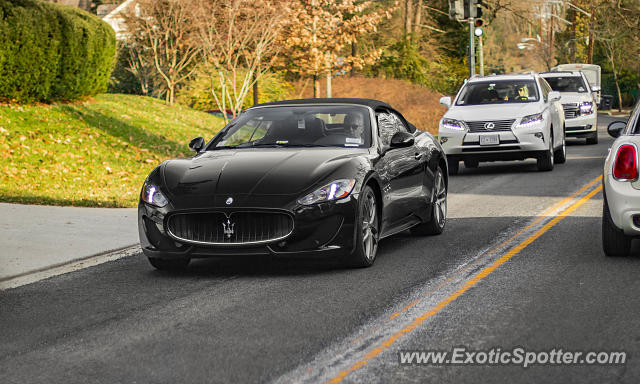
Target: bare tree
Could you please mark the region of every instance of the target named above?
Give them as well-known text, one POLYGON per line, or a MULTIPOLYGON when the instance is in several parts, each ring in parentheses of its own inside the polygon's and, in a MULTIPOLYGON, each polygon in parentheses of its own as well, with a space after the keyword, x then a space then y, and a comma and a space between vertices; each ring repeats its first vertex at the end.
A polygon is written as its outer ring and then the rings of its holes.
POLYGON ((143 95, 147 96, 151 94, 151 82, 155 72, 144 47, 137 45, 133 42, 125 42, 126 46, 122 48, 127 50, 128 54, 128 58, 127 60, 128 66, 127 70, 132 73, 139 83, 143 95))
POLYGON ((192 17, 198 21, 196 35, 200 49, 210 69, 208 73, 211 78, 211 92, 220 110, 224 111, 230 109, 234 116, 240 112, 245 99, 252 88, 269 69, 278 52, 277 38, 289 13, 288 0, 195 0, 192 17))
MULTIPOLYGON (((135 7, 131 7, 128 13, 123 16, 127 29, 127 33, 131 38, 144 43, 139 49, 149 49, 154 67, 166 86, 165 102, 173 105, 176 87, 191 75, 195 67, 194 63, 200 51, 200 46, 194 42, 194 21, 191 17, 192 2, 188 0, 138 0, 135 7)), ((137 51, 138 56, 142 51, 137 51)))

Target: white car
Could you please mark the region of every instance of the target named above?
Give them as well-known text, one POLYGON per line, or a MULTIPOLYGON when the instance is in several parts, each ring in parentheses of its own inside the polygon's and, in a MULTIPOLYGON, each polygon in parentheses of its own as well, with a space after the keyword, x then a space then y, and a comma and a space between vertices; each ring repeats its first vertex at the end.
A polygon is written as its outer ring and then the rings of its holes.
POLYGON ((545 79, 554 91, 559 91, 561 96, 560 100, 564 109, 566 131, 565 133, 567 137, 573 137, 586 138, 586 144, 598 144, 597 121, 597 109, 596 94, 600 89, 596 86, 591 87, 585 76, 581 71, 569 72, 563 72, 557 71, 553 72, 540 73, 540 76, 545 79))
POLYGON ((494 75, 482 77, 473 77, 464 84, 453 101, 449 96, 441 98, 440 103, 448 108, 439 125, 439 139, 447 155, 450 174, 457 174, 460 161, 464 161, 465 167, 475 168, 480 162, 489 161, 520 160, 536 158, 539 171, 551 171, 556 163, 564 163, 566 158, 564 127, 565 118, 562 106, 559 102, 560 93, 553 91, 547 82, 535 72, 525 74, 503 75, 494 75))
POLYGON ((638 175, 638 157, 640 145, 639 102, 632 113, 628 123, 616 121, 607 126, 610 135, 617 138, 614 142, 606 159, 603 172, 603 183, 604 193, 602 229, 603 250, 607 256, 620 256, 629 255, 632 239, 640 236, 640 183, 638 175))

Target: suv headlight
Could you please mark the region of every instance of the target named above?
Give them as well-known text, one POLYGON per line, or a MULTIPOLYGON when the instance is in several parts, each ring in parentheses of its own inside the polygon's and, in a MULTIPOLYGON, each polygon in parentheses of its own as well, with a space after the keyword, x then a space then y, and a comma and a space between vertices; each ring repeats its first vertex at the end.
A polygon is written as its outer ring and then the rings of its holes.
POLYGON ((141 195, 142 200, 149 204, 159 207, 163 207, 168 204, 168 200, 160 190, 157 186, 149 183, 145 183, 143 187, 142 196, 141 195))
POLYGON ((589 101, 588 102, 584 102, 580 104, 579 108, 582 115, 587 115, 593 113, 593 103, 589 101))
POLYGON ((537 114, 529 115, 522 118, 522 119, 519 125, 521 127, 526 127, 524 128, 533 127, 539 125, 543 120, 543 116, 542 112, 537 114))
POLYGON ((309 205, 325 201, 337 200, 348 196, 351 192, 355 184, 355 180, 351 179, 339 179, 341 180, 336 180, 297 200, 300 205, 309 205))
POLYGON ((441 122, 443 128, 448 128, 448 129, 464 131, 465 129, 464 124, 460 121, 452 119, 447 118, 443 118, 441 122))

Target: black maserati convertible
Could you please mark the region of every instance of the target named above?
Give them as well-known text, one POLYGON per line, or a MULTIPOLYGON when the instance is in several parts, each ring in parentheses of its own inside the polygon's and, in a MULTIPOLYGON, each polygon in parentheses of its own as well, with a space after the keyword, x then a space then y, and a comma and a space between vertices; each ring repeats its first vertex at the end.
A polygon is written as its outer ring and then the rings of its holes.
POLYGON ((373 264, 380 239, 408 229, 419 235, 440 234, 446 223, 447 163, 443 149, 431 134, 419 131, 392 107, 380 101, 364 99, 302 99, 261 104, 248 109, 225 127, 208 143, 201 137, 193 139, 189 146, 196 154, 192 158, 167 160, 149 174, 142 189, 138 212, 140 241, 143 251, 153 266, 159 269, 178 269, 186 267, 191 258, 216 256, 265 255, 339 257, 352 266, 369 266, 373 264))

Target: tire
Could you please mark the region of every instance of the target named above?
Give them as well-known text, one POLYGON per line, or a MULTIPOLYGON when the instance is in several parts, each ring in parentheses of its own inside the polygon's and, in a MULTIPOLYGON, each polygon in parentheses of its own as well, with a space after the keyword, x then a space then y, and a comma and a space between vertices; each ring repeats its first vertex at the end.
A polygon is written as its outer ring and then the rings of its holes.
POLYGON ((586 144, 589 145, 593 145, 598 144, 598 135, 596 130, 596 133, 591 136, 586 138, 586 144))
POLYGON ((549 149, 539 156, 537 160, 537 167, 539 171, 549 171, 553 170, 554 166, 554 157, 553 146, 552 142, 554 141, 552 136, 549 141, 549 149))
POLYGON ((562 144, 561 148, 556 150, 554 154, 554 162, 557 164, 564 164, 566 161, 566 141, 565 137, 563 137, 562 144))
POLYGON ((356 228, 357 232, 356 239, 357 244, 353 253, 348 256, 347 261, 347 266, 361 268, 373 265, 377 253, 379 237, 379 226, 378 211, 377 207, 379 203, 376 198, 375 194, 370 186, 366 185, 360 195, 358 211, 356 218, 356 228))
POLYGON ((478 168, 479 166, 479 161, 475 159, 471 159, 469 160, 465 160, 464 162, 465 168, 472 168, 470 169, 478 168))
POLYGON ((166 271, 176 271, 185 270, 191 260, 189 258, 179 259, 165 259, 155 258, 149 257, 148 259, 150 264, 155 268, 159 270, 166 271))
POLYGON ((616 227, 612 220, 609 208, 607 202, 605 195, 603 206, 602 229, 602 234, 603 250, 606 255, 611 257, 620 256, 626 256, 630 254, 632 237, 625 235, 623 231, 616 227))
POLYGON ((459 171, 459 160, 455 159, 450 159, 452 160, 448 160, 448 167, 449 175, 457 175, 459 171))
POLYGON ((439 167, 436 173, 434 181, 434 192, 431 204, 431 216, 429 221, 419 224, 411 228, 411 233, 415 235, 425 236, 426 235, 437 235, 442 233, 446 224, 447 202, 447 189, 444 177, 444 171, 439 167))

